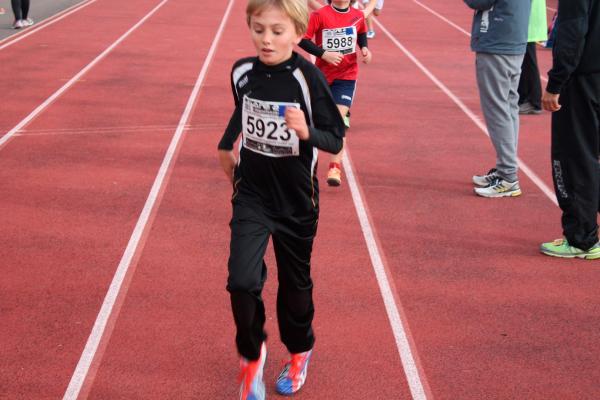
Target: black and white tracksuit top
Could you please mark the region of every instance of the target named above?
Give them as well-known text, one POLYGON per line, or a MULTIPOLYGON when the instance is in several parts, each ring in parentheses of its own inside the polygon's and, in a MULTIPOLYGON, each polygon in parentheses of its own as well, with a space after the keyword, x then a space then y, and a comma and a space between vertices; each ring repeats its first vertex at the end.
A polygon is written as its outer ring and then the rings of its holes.
POLYGON ((265 214, 276 217, 305 217, 318 215, 318 184, 316 174, 318 149, 334 154, 341 150, 344 136, 344 125, 324 77, 315 66, 294 52, 290 59, 276 66, 270 66, 263 63, 256 57, 241 59, 234 64, 231 74, 231 82, 235 106, 233 114, 218 146, 219 150, 232 150, 241 132, 239 160, 234 173, 234 193, 232 201, 260 207, 265 214), (299 140, 293 131, 288 130, 283 117, 286 107, 298 107, 304 112, 310 135, 308 141, 299 140))

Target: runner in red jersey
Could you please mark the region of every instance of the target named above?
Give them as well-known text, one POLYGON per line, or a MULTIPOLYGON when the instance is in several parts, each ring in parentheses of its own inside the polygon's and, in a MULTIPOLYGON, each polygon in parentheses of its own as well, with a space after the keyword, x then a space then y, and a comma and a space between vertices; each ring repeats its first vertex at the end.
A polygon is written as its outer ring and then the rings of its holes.
MULTIPOLYGON (((371 54, 367 47, 367 29, 363 12, 350 6, 357 0, 332 0, 330 4, 319 9, 311 14, 307 31, 303 39, 299 44, 302 49, 317 57, 316 64, 325 76, 330 87, 333 97, 344 120, 349 129, 349 119, 348 114, 354 98, 358 69, 357 44, 365 64, 371 61, 371 54)), ((341 163, 343 151, 333 156, 330 163, 327 181, 330 186, 339 186, 341 182, 341 163)))

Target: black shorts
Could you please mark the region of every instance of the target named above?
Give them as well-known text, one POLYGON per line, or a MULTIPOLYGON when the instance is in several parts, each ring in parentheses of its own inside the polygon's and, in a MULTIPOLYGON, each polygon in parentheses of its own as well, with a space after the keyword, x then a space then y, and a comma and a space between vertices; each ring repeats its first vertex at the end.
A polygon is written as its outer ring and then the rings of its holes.
POLYGON ((331 83, 330 87, 334 100, 337 105, 342 105, 350 108, 352 104, 354 97, 356 89, 356 80, 335 80, 331 83))

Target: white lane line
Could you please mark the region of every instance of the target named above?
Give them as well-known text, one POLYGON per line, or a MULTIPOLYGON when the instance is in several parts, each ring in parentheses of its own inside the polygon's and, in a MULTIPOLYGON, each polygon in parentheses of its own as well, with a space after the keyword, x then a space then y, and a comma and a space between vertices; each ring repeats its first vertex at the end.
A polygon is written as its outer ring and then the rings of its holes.
POLYGON ((47 99, 12 129, 0 138, 0 148, 14 136, 19 131, 40 114, 54 101, 78 81, 83 76, 105 57, 132 33, 138 28, 159 9, 169 0, 163 0, 151 11, 111 45, 78 73, 47 99))
MULTIPOLYGON (((156 126, 149 125, 143 126, 126 126, 104 127, 77 128, 55 129, 28 129, 20 130, 15 136, 27 137, 36 136, 78 135, 110 135, 112 136, 124 134, 154 134, 166 132, 171 133, 178 127, 174 125, 156 126)), ((222 123, 204 123, 200 122, 193 125, 188 125, 183 128, 188 132, 212 129, 221 129, 222 123)))
POLYGON ((547 6, 547 9, 553 12, 557 12, 557 9, 547 6))
MULTIPOLYGON (((445 22, 461 32, 469 37, 471 37, 471 33, 470 33, 451 21, 445 17, 429 7, 422 3, 418 0, 413 0, 416 4, 420 6, 429 12, 445 22)), ((545 76, 541 75, 540 74, 540 79, 545 82, 549 81, 548 80, 545 76)))
POLYGON ((413 0, 414 2, 437 17, 450 25, 464 34, 470 37, 471 33, 463 29, 463 28, 451 21, 447 18, 424 4, 417 0, 413 0))
POLYGON ((402 317, 391 286, 374 233, 359 187, 354 174, 352 162, 351 162, 348 147, 342 160, 348 183, 357 214, 369 253, 371 261, 376 277, 393 333, 404 371, 413 400, 426 400, 427 398, 424 382, 426 378, 421 376, 414 355, 417 349, 412 349, 408 336, 407 322, 402 317))
POLYGON ((151 227, 148 223, 150 217, 158 206, 159 195, 164 189, 163 185, 166 177, 173 166, 183 134, 209 67, 212 62, 217 46, 235 0, 230 0, 220 25, 210 48, 181 118, 152 187, 146 202, 116 271, 92 330, 65 394, 62 400, 76 400, 85 382, 99 346, 102 340, 108 323, 111 318, 116 300, 126 294, 128 287, 122 285, 127 274, 144 233, 151 227))
MULTIPOLYGON (((403 45, 376 19, 374 20, 379 27, 388 37, 414 64, 441 90, 489 137, 486 126, 476 114, 471 110, 455 95, 430 71, 407 49, 403 45)), ((516 159, 520 168, 532 181, 554 204, 558 206, 557 200, 555 196, 554 191, 549 188, 526 163, 519 158, 516 159)))
MULTIPOLYGON (((53 134, 86 133, 90 132, 91 133, 106 132, 110 133, 126 131, 146 131, 167 130, 171 132, 178 127, 175 125, 124 125, 122 126, 113 126, 91 127, 69 128, 30 129, 23 129, 18 133, 27 135, 32 134, 53 134)), ((189 125, 185 127, 189 129, 189 125)))
POLYGON ((74 5, 38 23, 31 28, 26 28, 17 34, 8 37, 0 41, 0 50, 10 46, 35 33, 59 21, 75 12, 76 12, 96 2, 98 0, 89 0, 74 5))

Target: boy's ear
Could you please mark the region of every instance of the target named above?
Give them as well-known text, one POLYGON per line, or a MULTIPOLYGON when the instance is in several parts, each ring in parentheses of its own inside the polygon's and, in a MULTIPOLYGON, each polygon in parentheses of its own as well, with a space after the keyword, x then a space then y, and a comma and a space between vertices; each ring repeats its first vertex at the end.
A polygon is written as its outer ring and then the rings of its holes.
POLYGON ((296 32, 296 37, 294 39, 294 44, 298 45, 302 39, 304 35, 298 34, 296 32))

